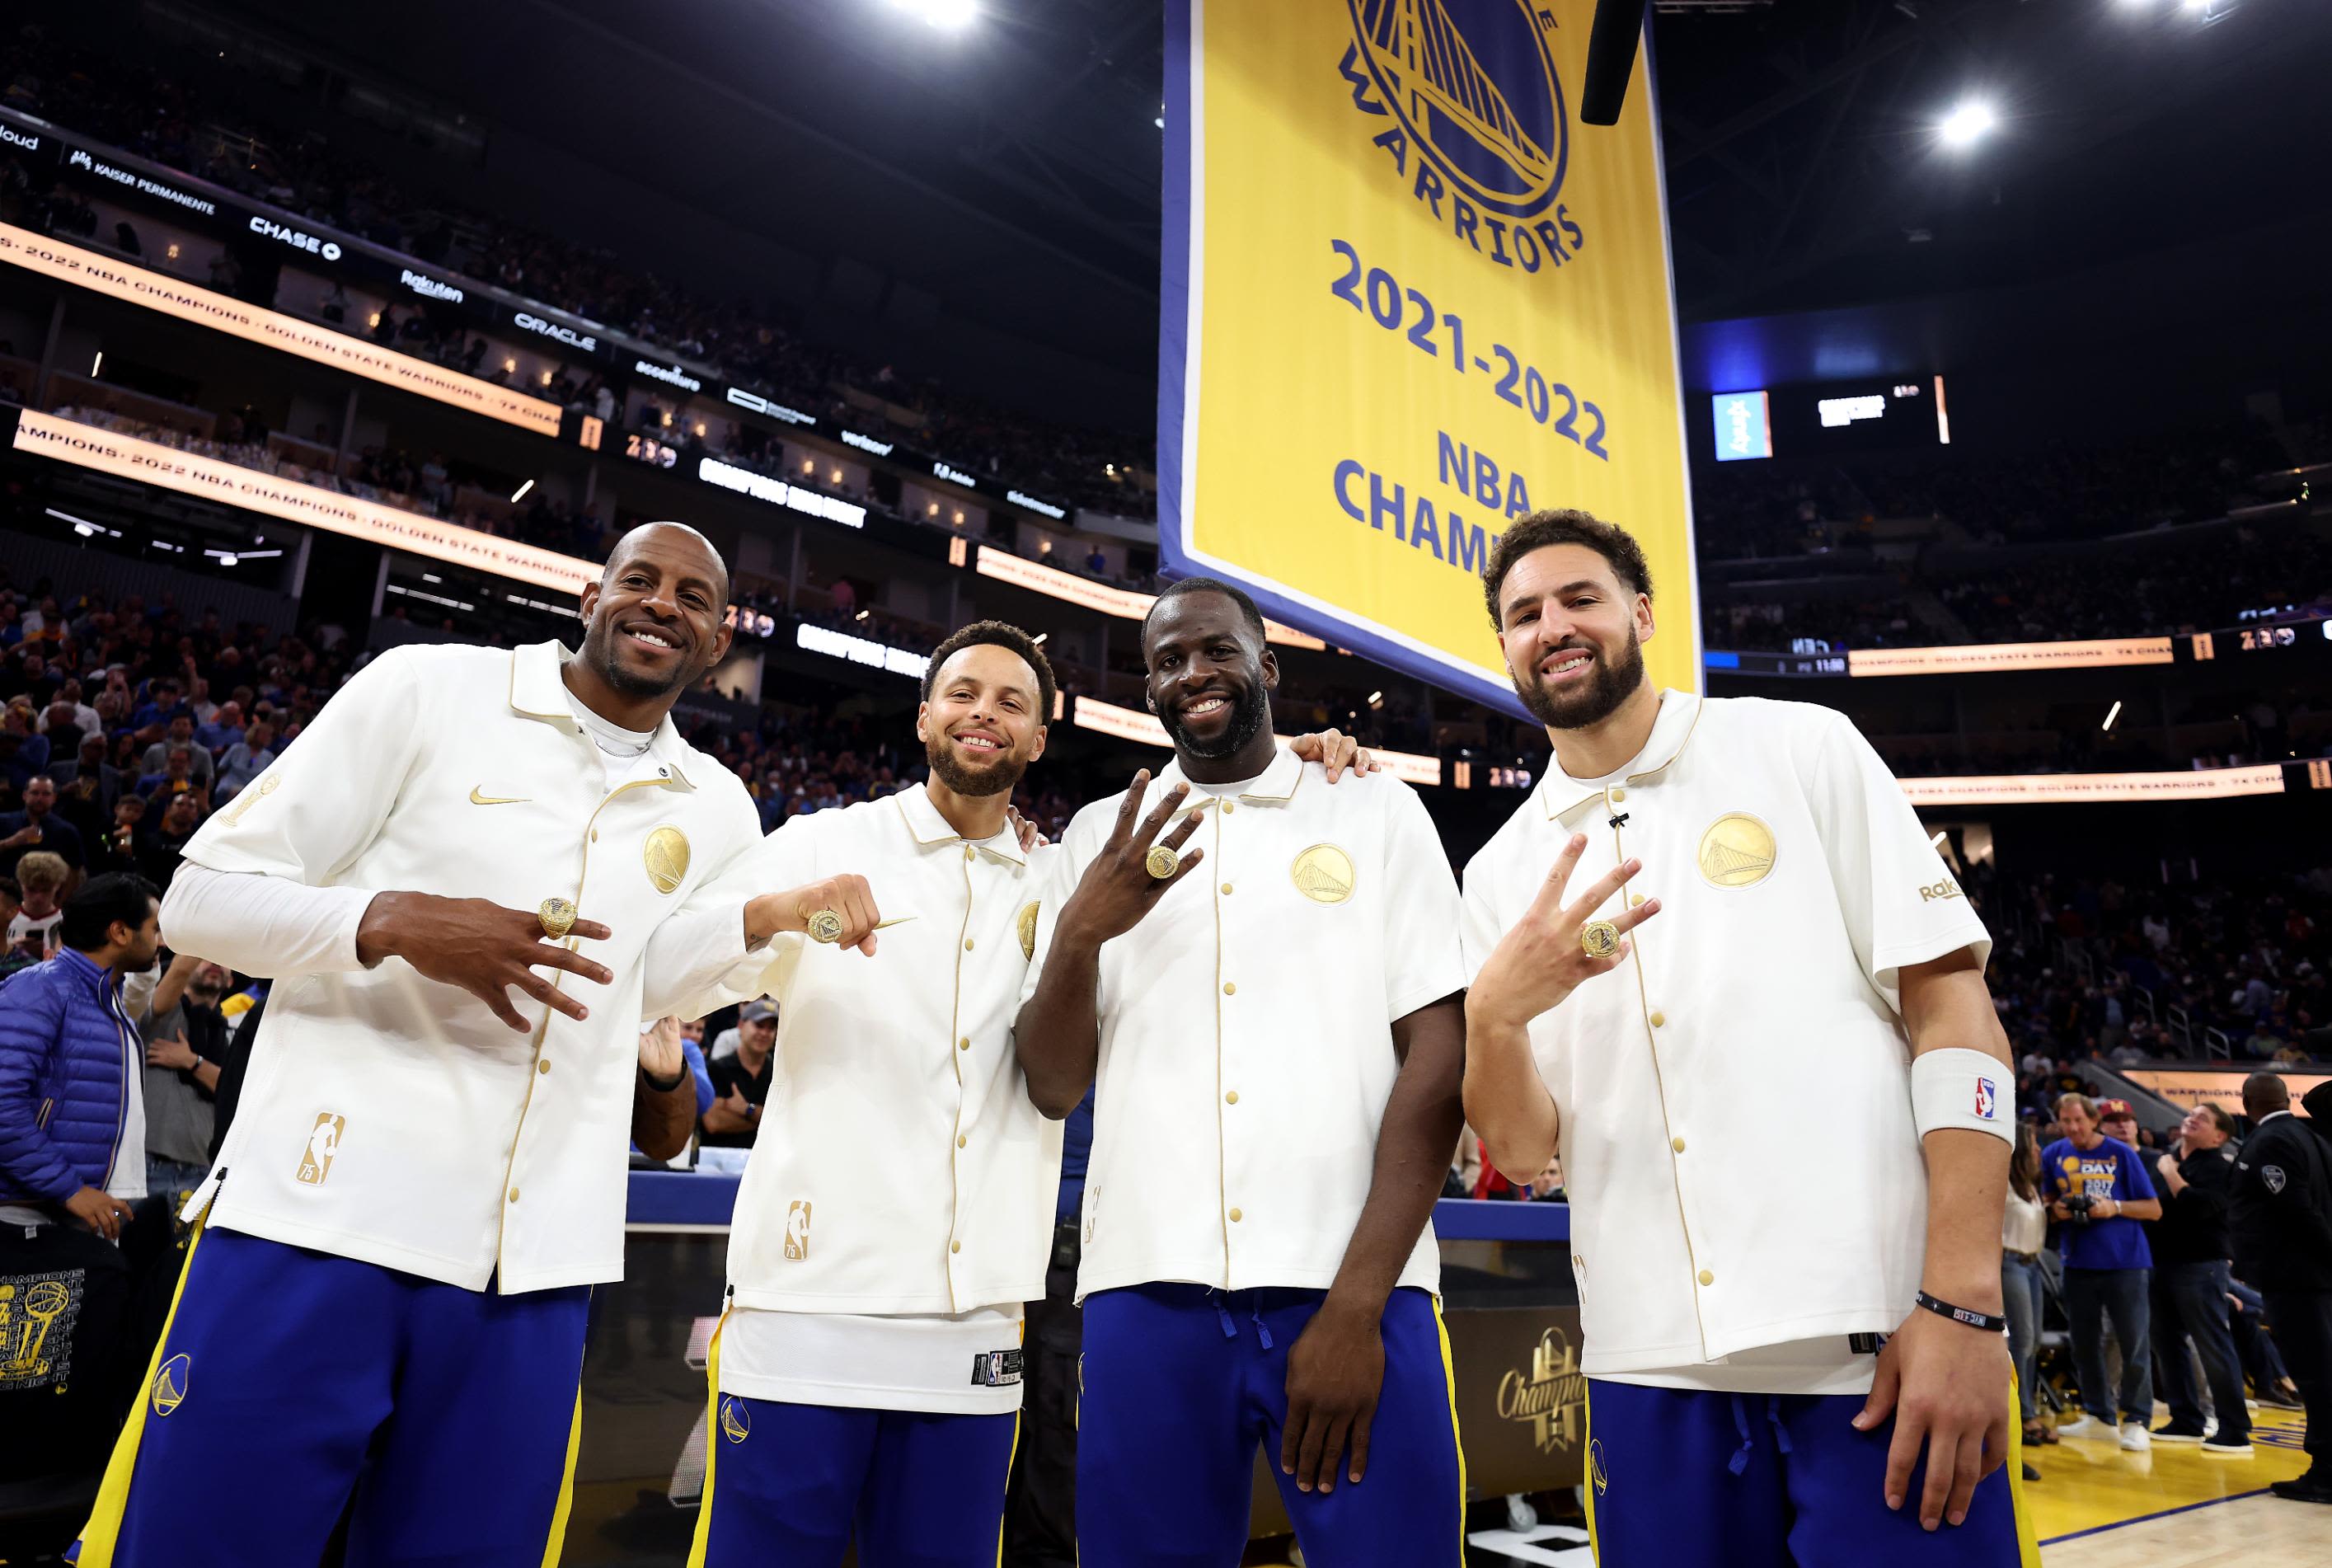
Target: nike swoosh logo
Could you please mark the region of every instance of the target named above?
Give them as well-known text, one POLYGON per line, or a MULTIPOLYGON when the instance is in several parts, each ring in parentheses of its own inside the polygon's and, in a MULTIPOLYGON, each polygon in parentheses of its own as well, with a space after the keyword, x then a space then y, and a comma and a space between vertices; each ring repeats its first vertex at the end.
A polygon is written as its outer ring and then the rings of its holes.
POLYGON ((510 798, 487 796, 482 793, 482 786, 474 786, 469 796, 470 802, 476 805, 486 806, 517 803, 526 803, 531 798, 510 798))

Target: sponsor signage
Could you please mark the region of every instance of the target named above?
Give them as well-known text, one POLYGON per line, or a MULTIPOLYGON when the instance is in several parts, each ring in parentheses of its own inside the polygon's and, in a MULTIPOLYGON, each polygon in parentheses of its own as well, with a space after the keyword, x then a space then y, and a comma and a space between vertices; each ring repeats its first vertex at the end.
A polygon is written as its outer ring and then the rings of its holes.
POLYGON ((894 444, 875 439, 848 429, 844 429, 839 432, 840 440, 846 445, 879 456, 889 456, 894 449, 894 444))
POLYGON ((524 311, 513 312, 512 322, 521 330, 551 339, 587 353, 596 353, 599 347, 596 336, 524 311))
POLYGON ((805 622, 797 625, 796 645, 801 649, 920 680, 930 665, 929 656, 805 622))
POLYGON ((188 211, 215 217, 220 210, 215 202, 159 181, 137 171, 103 159, 86 149, 73 148, 65 157, 67 167, 84 170, 99 178, 122 186, 188 211))
POLYGON ((711 457, 700 458, 697 475, 703 482, 816 518, 835 521, 854 529, 864 529, 867 508, 711 457))
POLYGON ((343 253, 341 246, 335 241, 309 234, 255 213, 247 219, 248 232, 330 261, 339 261, 343 253))
POLYGON ((310 484, 289 481, 255 470, 32 410, 20 413, 13 449, 237 508, 563 593, 577 594, 599 577, 599 564, 310 484))
POLYGON ((445 405, 466 409, 555 438, 562 412, 558 405, 263 308, 29 231, 0 223, 0 263, 47 276, 349 373, 445 405))
POLYGON ((406 268, 399 268, 399 281, 401 285, 421 296, 445 302, 457 304, 464 302, 467 294, 462 288, 406 268))
MULTIPOLYGON (((2189 1108, 2200 1104, 2215 1104, 2237 1117, 2244 1114, 2241 1091, 2251 1066, 2232 1066, 2224 1070, 2120 1067, 2114 1070, 2123 1077, 2174 1104, 2189 1108)), ((2303 1096, 2332 1077, 2323 1073, 2279 1070, 2289 1091, 2293 1114, 2305 1118, 2308 1114, 2301 1102, 2303 1096)))
POLYGON ((632 368, 635 372, 671 386, 692 392, 702 391, 704 383, 680 367, 664 364, 644 358, 636 358, 632 368))
POLYGON ((970 474, 942 461, 934 460, 932 464, 932 472, 936 476, 966 488, 977 488, 977 481, 970 474))
POLYGON ((821 421, 814 415, 801 411, 734 386, 725 388, 725 399, 733 405, 795 426, 816 428, 821 421))
POLYGON ((1067 515, 1066 509, 1043 501, 1017 489, 1008 489, 1006 499, 1011 503, 1056 520, 1065 519, 1067 515))

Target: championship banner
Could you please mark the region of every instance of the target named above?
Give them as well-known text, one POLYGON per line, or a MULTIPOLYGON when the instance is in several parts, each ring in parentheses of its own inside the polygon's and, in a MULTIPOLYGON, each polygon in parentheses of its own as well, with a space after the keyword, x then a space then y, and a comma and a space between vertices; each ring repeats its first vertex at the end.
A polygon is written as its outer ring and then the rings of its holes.
POLYGON ((1648 70, 1639 58, 1618 126, 1585 127, 1575 117, 1593 9, 1589 0, 1169 0, 1160 401, 1160 538, 1170 569, 1238 581, 1276 617, 1388 665, 1518 713, 1478 580, 1492 544, 1510 521, 1542 507, 1580 507, 1627 528, 1643 544, 1653 575, 1659 636, 1644 649, 1655 682, 1698 691, 1701 664, 1662 171, 1648 70))

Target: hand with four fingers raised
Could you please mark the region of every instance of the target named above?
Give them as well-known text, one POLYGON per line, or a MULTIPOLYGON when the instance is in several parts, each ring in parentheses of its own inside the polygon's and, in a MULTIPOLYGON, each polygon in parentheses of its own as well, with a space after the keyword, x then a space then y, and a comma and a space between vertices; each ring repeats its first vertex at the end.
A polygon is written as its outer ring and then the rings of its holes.
POLYGON ((1085 872, 1073 894, 1063 906, 1059 919, 1061 929, 1082 933, 1096 945, 1132 930, 1165 893, 1201 861, 1203 849, 1180 856, 1173 873, 1162 878, 1152 875, 1149 861, 1154 847, 1177 852, 1198 828, 1200 817, 1195 811, 1161 839, 1161 829, 1189 797, 1189 786, 1180 783, 1166 792, 1146 815, 1142 808, 1151 777, 1147 769, 1138 771, 1123 798, 1110 837, 1085 872))

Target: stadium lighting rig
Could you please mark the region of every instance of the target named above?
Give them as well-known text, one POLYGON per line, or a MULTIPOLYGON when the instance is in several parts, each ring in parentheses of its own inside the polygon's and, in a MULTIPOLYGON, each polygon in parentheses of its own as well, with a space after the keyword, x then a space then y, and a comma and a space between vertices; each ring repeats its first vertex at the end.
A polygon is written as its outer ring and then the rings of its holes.
POLYGON ((975 0, 891 0, 894 6, 916 17, 940 32, 959 32, 971 24, 979 17, 979 7, 975 0))
POLYGON ((1990 103, 1980 99, 1967 99, 1954 108, 1937 123, 1938 139, 1945 147, 1956 150, 1972 147, 1997 128, 1997 113, 1990 103))

